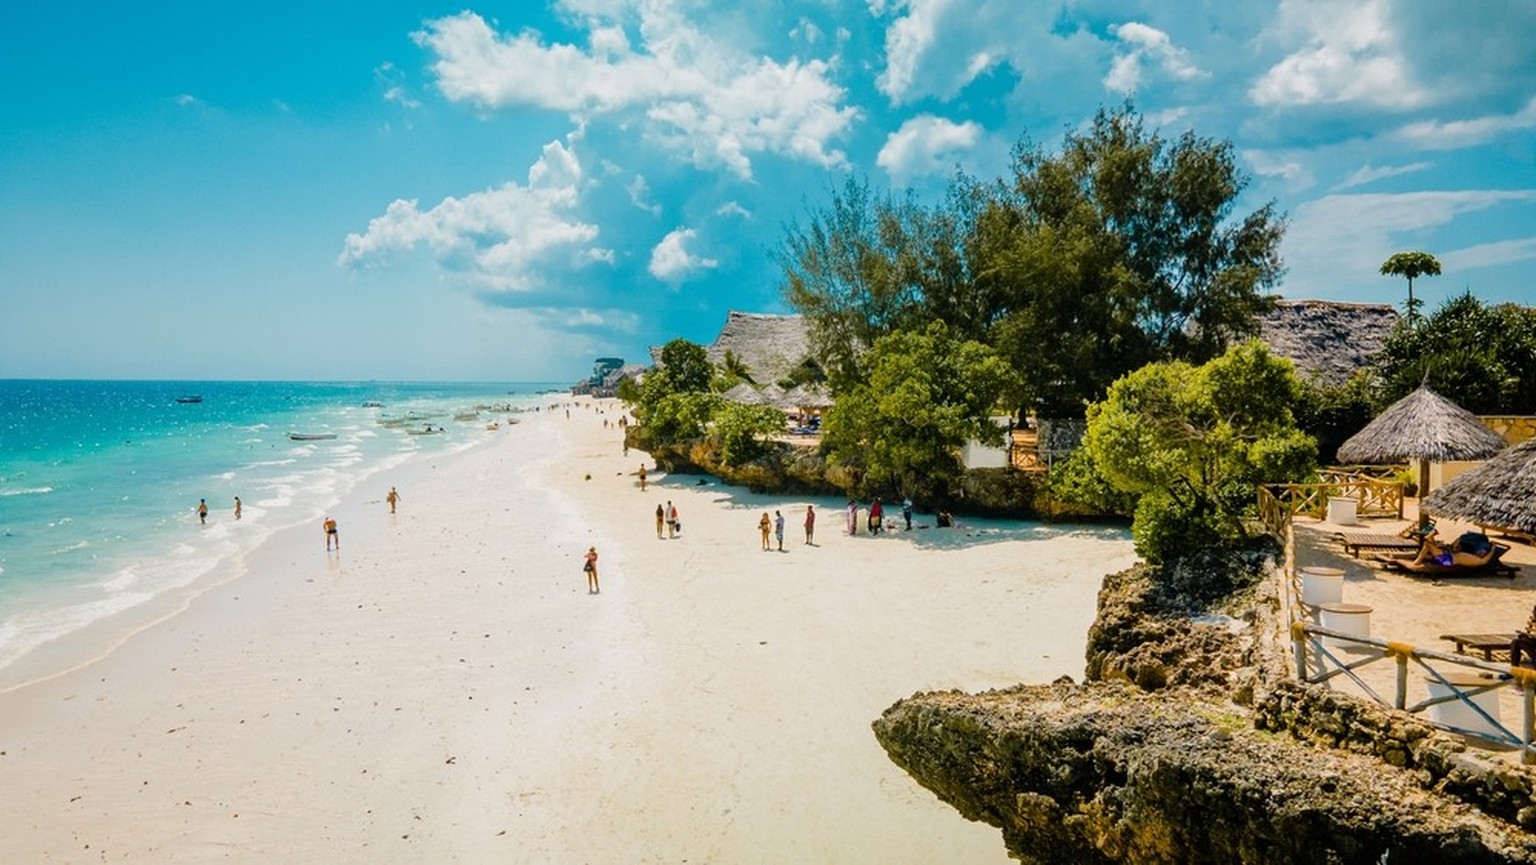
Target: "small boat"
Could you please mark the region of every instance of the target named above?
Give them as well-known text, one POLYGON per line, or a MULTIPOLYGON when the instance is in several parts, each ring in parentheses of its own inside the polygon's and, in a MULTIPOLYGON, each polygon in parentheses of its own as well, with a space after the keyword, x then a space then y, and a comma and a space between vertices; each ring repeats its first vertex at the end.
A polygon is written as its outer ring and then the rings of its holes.
POLYGON ((333 433, 320 433, 308 434, 289 432, 288 439, 295 441, 314 441, 333 440, 337 438, 337 434, 333 433))
POLYGON ((200 395, 183 395, 175 398, 175 402, 182 404, 197 404, 203 402, 203 397, 200 395))
POLYGON ((456 421, 473 421, 478 419, 479 415, 478 411, 472 411, 470 412, 461 412, 453 415, 453 419, 456 421))
POLYGON ((382 408, 384 404, 380 401, 365 401, 362 405, 362 407, 369 408, 382 408))
POLYGON ((433 427, 429 425, 424 428, 419 430, 415 429, 411 429, 406 431, 408 435, 428 435, 439 434, 445 431, 440 427, 433 427))

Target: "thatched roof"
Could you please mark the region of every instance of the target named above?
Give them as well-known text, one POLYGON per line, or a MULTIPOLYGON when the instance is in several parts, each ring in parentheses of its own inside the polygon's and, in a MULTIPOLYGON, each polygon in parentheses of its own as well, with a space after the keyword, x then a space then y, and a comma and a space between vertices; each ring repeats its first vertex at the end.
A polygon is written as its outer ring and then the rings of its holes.
POLYGON ((1424 385, 1391 406, 1343 444, 1338 451, 1338 460, 1349 463, 1384 464, 1412 460, 1426 460, 1438 462, 1485 459, 1502 449, 1506 442, 1474 416, 1424 385))
POLYGON ((741 382, 722 393, 721 397, 727 401, 745 405, 766 405, 770 403, 770 399, 749 383, 741 382))
POLYGON ((825 408, 832 405, 833 401, 829 393, 823 388, 805 384, 800 384, 789 390, 781 397, 779 404, 784 407, 794 409, 808 409, 825 408))
POLYGON ((1299 376, 1330 385, 1342 384, 1354 372, 1371 364, 1400 317, 1392 305, 1351 303, 1317 300, 1278 301, 1274 309, 1260 318, 1260 337, 1276 355, 1292 359, 1299 376))
MULTIPOLYGON (((806 322, 802 316, 747 313, 731 311, 724 326, 712 344, 705 347, 709 361, 718 366, 723 362, 727 350, 746 365, 754 380, 762 385, 786 378, 810 353, 806 322)), ((651 347, 652 363, 660 363, 660 347, 651 347)))
POLYGON ((1484 463, 1452 479, 1425 499, 1424 508, 1431 513, 1463 520, 1480 525, 1511 529, 1536 534, 1536 438, 1508 448, 1484 463))

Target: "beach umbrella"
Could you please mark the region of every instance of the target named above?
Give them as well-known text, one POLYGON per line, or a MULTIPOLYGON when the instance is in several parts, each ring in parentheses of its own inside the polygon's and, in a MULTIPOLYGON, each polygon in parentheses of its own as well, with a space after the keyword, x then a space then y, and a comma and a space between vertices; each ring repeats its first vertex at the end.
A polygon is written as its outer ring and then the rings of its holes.
POLYGON ((832 399, 822 388, 803 383, 794 387, 783 396, 783 403, 787 406, 802 409, 822 409, 832 405, 832 399))
MULTIPOLYGON (((1481 423, 1474 415, 1422 384, 1418 389, 1396 402, 1339 447, 1338 460, 1349 463, 1383 464, 1417 460, 1419 465, 1419 496, 1428 494, 1428 463, 1486 459, 1505 447, 1504 439, 1481 423)), ((1421 506, 1420 524, 1427 524, 1428 512, 1421 506)))
POLYGON ((1424 507, 1434 513, 1471 522, 1478 525, 1517 530, 1527 534, 1536 534, 1536 438, 1507 448, 1484 463, 1450 480, 1424 501, 1424 507))

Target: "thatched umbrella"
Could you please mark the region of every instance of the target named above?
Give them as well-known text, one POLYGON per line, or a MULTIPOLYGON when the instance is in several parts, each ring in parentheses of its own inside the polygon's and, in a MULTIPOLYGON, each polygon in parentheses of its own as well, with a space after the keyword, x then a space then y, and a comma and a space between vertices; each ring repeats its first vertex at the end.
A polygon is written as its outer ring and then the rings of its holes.
POLYGON ((801 383, 784 394, 782 398, 782 404, 786 406, 801 409, 821 409, 831 406, 833 402, 830 395, 822 387, 801 383))
POLYGON ((1517 530, 1529 534, 1536 534, 1536 438, 1508 448, 1484 463, 1450 480, 1423 503, 1432 512, 1486 526, 1517 530))
MULTIPOLYGON (((1505 447, 1504 439, 1483 424, 1473 415, 1422 384, 1418 389, 1396 402, 1339 447, 1338 459, 1350 463, 1383 464, 1416 459, 1419 464, 1419 496, 1428 494, 1428 463, 1486 459, 1505 447)), ((1420 524, 1427 524, 1428 512, 1421 505, 1420 524)))

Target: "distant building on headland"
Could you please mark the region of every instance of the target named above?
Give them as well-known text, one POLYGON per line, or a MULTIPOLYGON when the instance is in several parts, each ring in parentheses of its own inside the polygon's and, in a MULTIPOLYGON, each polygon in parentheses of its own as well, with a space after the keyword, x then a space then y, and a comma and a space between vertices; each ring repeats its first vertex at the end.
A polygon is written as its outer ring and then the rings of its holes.
POLYGON ((571 387, 572 395, 589 395, 602 398, 615 396, 620 382, 627 378, 635 378, 645 370, 643 366, 636 364, 625 364, 623 358, 611 357, 595 359, 593 373, 589 378, 578 382, 571 387))

